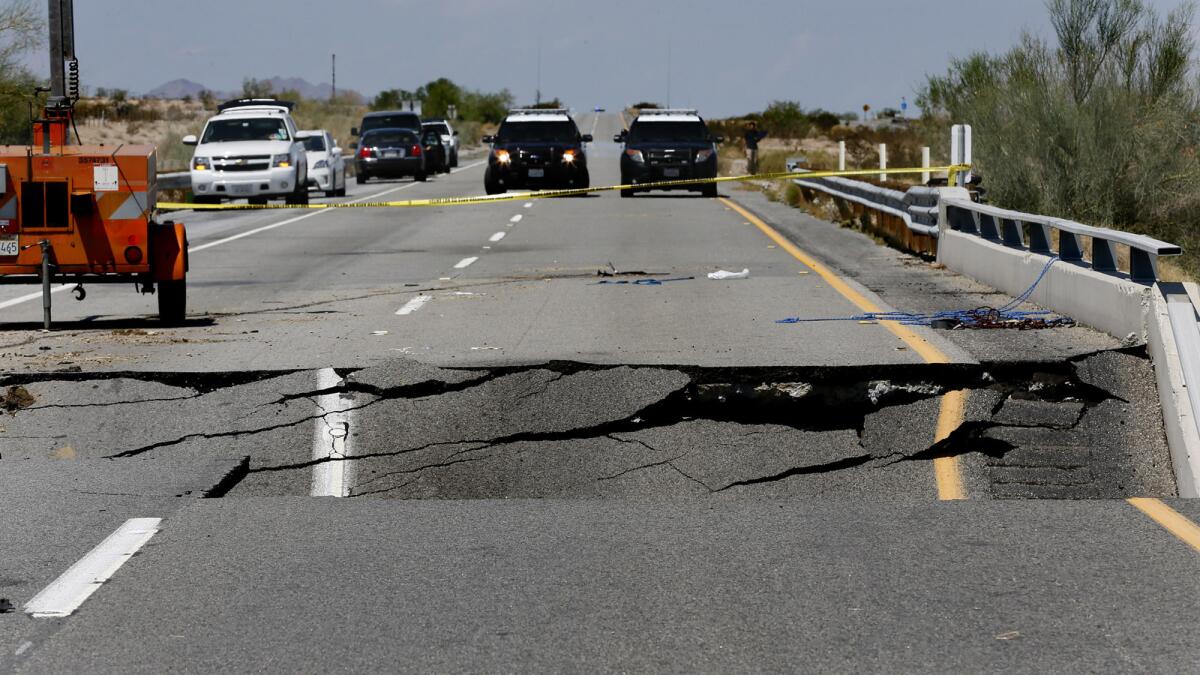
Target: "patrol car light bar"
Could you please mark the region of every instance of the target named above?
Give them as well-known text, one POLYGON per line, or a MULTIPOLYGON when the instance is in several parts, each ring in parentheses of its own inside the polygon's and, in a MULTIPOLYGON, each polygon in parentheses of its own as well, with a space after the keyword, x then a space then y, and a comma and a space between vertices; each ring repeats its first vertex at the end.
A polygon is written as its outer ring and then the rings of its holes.
POLYGON ((638 109, 638 115, 698 115, 698 109, 669 109, 655 108, 651 109, 638 109))
POLYGON ((565 108, 552 109, 542 108, 536 108, 534 109, 511 109, 509 112, 510 115, 535 115, 539 114, 552 115, 558 115, 569 114, 569 109, 565 108))

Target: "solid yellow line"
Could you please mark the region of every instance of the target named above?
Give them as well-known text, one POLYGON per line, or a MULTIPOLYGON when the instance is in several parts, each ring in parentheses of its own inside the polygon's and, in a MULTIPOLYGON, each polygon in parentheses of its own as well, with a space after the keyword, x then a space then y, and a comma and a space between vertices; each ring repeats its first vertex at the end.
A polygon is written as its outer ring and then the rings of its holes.
POLYGON ((1160 500, 1152 498, 1133 498, 1126 500, 1179 539, 1190 546, 1200 553, 1200 526, 1184 516, 1160 500))
MULTIPOLYGON (((815 272, 840 294, 864 312, 880 312, 884 310, 855 289, 829 268, 816 260, 755 215, 729 199, 719 198, 720 202, 738 213, 796 259, 815 272)), ((935 458, 935 475, 940 500, 966 499, 957 457, 935 458)), ((935 364, 952 363, 951 358, 933 345, 927 342, 908 327, 897 322, 883 321, 881 324, 916 352, 926 363, 935 364)), ((937 424, 935 442, 942 440, 963 423, 966 397, 966 392, 956 391, 943 396, 937 424)))
MULTIPOLYGON (((965 411, 968 395, 965 390, 955 390, 945 394, 941 400, 935 434, 935 443, 946 439, 960 426, 965 418, 965 411)), ((934 458, 934 468, 939 500, 965 500, 966 496, 958 460, 956 456, 934 458)))

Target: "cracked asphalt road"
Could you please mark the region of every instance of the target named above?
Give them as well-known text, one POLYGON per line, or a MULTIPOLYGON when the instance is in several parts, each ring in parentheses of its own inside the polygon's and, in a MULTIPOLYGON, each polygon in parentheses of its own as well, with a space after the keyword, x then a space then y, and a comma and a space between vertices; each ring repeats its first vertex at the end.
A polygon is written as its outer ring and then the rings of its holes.
MULTIPOLYGON (((780 326, 776 318, 856 314, 851 302, 718 201, 674 195, 625 200, 609 196, 471 208, 327 213, 297 220, 292 213, 187 214, 194 253, 189 325, 165 330, 148 319, 145 298, 96 288, 83 306, 58 300, 59 331, 30 331, 38 307, 18 304, 0 344, 1 595, 20 607, 130 517, 163 518, 160 531, 71 616, 52 620, 0 612, 0 669, 22 672, 287 669, 292 670, 757 670, 795 667, 867 671, 1060 670, 1185 671, 1200 653, 1191 628, 1197 554, 1122 499, 1177 494, 1146 351, 1083 327, 1033 331, 918 331, 949 363, 932 364, 885 327, 849 322, 780 326), (940 504, 936 462, 953 461, 969 503, 940 504), (966 394, 962 420, 942 439, 935 431, 948 393, 966 394), (596 284, 615 268, 621 279, 696 277, 657 286, 596 284), (710 282, 708 270, 751 268, 749 281, 710 282), (225 238, 275 224, 279 226, 221 245, 225 238)), ((995 292, 745 191, 728 194, 842 275, 856 292, 894 309, 929 311, 999 304, 995 292)), ((372 184, 353 193, 445 196, 480 192, 477 166, 431 182, 372 184)), ((597 142, 592 155, 594 181, 615 182, 615 145, 597 142)), ((615 116, 598 119, 596 138, 612 136, 615 116)))

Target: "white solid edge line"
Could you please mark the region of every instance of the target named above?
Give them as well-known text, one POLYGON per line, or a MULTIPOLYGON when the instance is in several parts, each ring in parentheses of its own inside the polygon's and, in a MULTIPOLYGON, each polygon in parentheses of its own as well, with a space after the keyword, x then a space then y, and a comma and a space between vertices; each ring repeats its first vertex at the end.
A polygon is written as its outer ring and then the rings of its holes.
POLYGON ((523 215, 522 214, 518 214, 514 216, 510 219, 511 224, 512 223, 518 223, 523 219, 523 215))
POLYGON ((468 267, 479 259, 478 257, 469 257, 461 260, 453 266, 456 269, 462 269, 468 267))
POLYGON ((506 236, 506 232, 500 231, 502 232, 497 232, 490 237, 489 240, 491 242, 497 242, 501 240, 506 236))
MULTIPOLYGON (((319 209, 303 215, 230 236, 216 241, 193 247, 189 247, 189 253, 197 252, 269 230, 288 225, 329 212, 335 211, 337 209, 319 209)), ((355 204, 374 200, 390 193, 415 187, 426 183, 413 182, 408 184, 395 187, 344 203, 355 204)), ((486 161, 481 161, 451 171, 455 173, 482 165, 486 161)))
MULTIPOLYGON (((350 414, 343 410, 342 394, 336 393, 319 395, 317 402, 318 408, 324 414, 316 419, 313 442, 312 459, 319 462, 314 464, 310 495, 314 497, 345 497, 347 490, 347 467, 344 458, 350 455, 349 447, 350 439, 349 432, 350 414)), ((318 390, 335 388, 342 380, 333 368, 325 368, 318 371, 318 390)))
POLYGON ((431 300, 433 296, 427 295, 418 295, 410 300, 398 310, 395 313, 396 315, 403 316, 411 314, 419 309, 431 300))
POLYGON ((67 617, 81 606, 83 602, 103 584, 157 532, 161 518, 134 518, 128 520, 82 558, 30 600, 25 606, 25 612, 36 618, 67 617))
MULTIPOLYGON (((34 300, 42 298, 42 291, 35 292, 37 293, 32 293, 5 301, 0 303, 0 309, 3 309, 34 300)), ((61 285, 51 289, 52 294, 61 293, 74 287, 70 285, 61 285)))

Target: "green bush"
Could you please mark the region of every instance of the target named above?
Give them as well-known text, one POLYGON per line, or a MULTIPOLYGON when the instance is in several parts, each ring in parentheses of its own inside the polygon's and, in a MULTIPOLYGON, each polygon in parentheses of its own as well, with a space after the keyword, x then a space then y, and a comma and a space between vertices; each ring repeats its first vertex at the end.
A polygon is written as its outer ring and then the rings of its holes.
POLYGON ((1200 273, 1200 207, 1200 106, 1191 68, 1195 55, 1192 4, 1187 4, 1163 18, 1138 0, 1049 0, 1048 7, 1057 42, 1052 45, 1026 34, 1015 48, 1001 55, 976 54, 953 61, 948 74, 929 78, 918 101, 925 112, 924 129, 932 130, 944 149, 948 123, 968 123, 974 126, 974 158, 991 201, 1009 208, 1062 216, 1093 224, 1118 226, 1177 243, 1190 250, 1182 265, 1192 274, 1200 273))

